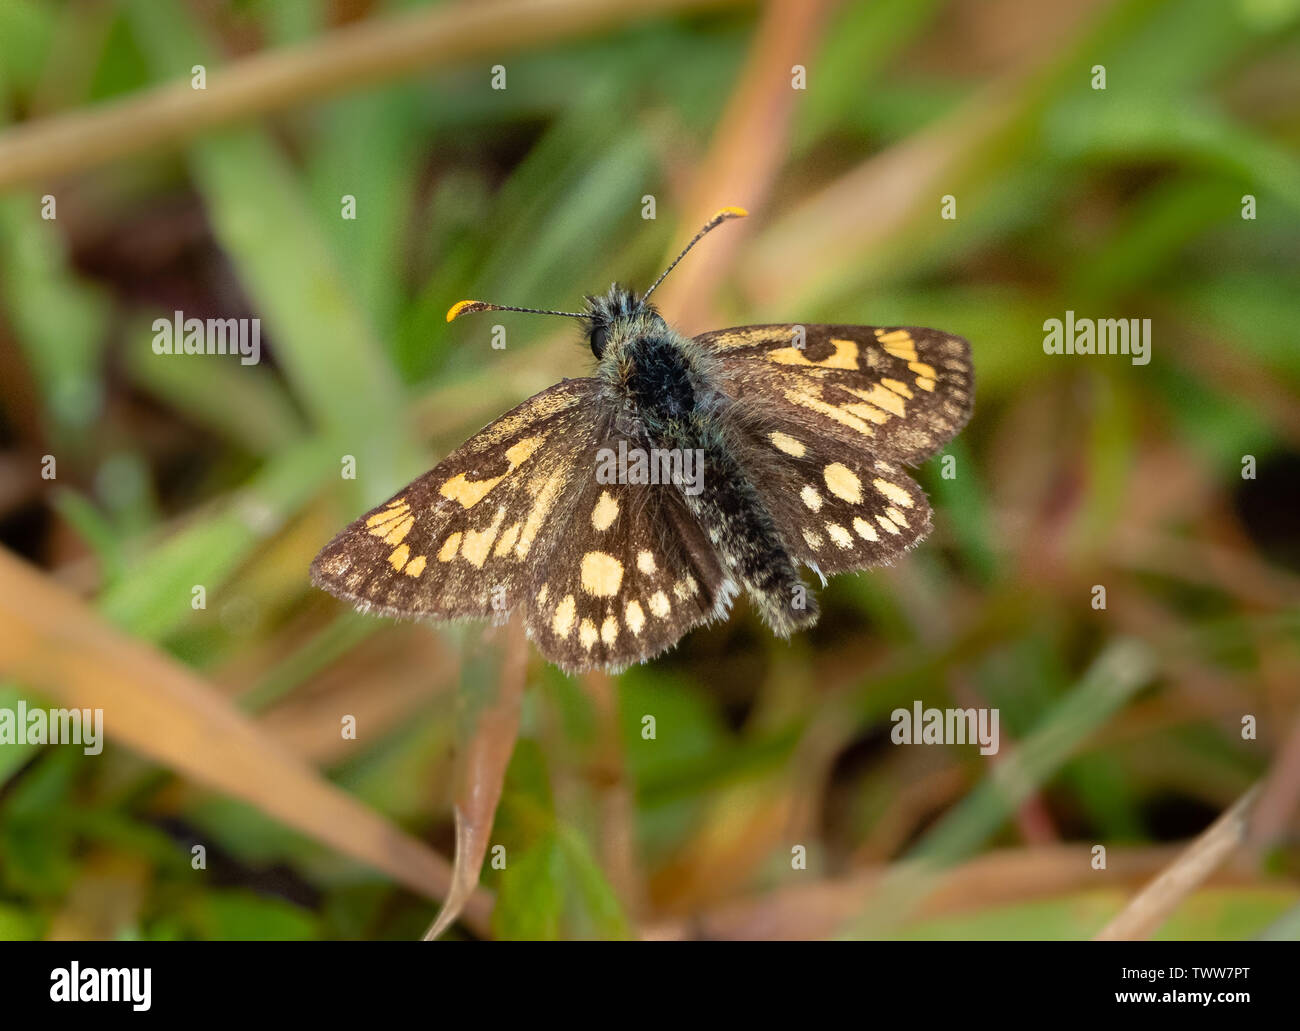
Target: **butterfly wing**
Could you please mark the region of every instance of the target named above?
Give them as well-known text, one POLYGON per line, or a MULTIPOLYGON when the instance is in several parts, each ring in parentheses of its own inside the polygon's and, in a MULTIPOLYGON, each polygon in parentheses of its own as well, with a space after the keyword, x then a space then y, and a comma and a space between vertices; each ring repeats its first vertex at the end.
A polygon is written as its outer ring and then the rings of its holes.
MULTIPOLYGON (((544 656, 566 670, 624 667, 668 648, 693 626, 724 611, 732 590, 702 530, 670 484, 600 484, 596 478, 598 452, 628 437, 614 432, 596 379, 565 380, 531 399, 479 432, 430 471, 343 530, 317 555, 310 572, 316 585, 364 610, 397 617, 438 619, 487 618, 522 609, 527 630, 544 656)), ((628 446, 647 446, 632 438, 628 446)))
POLYGON ((957 336, 922 328, 792 324, 740 327, 702 335, 694 340, 717 362, 724 391, 735 401, 732 429, 742 460, 774 518, 793 556, 825 575, 888 563, 924 538, 931 528, 931 511, 923 492, 903 469, 930 457, 962 428, 971 416, 973 379, 968 342, 957 336))

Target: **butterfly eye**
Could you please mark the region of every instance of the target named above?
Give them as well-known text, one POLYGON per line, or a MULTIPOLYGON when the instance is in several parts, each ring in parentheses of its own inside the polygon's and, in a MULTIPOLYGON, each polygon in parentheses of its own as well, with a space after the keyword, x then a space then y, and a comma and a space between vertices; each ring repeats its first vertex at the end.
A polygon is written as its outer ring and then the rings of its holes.
POLYGON ((590 332, 590 345, 594 355, 598 359, 602 357, 606 346, 607 336, 607 329, 603 326, 597 326, 590 332))

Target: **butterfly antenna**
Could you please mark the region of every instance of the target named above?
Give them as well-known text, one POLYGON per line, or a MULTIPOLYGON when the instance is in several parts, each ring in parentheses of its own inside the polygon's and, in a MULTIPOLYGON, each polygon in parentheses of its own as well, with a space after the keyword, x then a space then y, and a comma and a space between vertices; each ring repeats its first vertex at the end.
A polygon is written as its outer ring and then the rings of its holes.
POLYGON ((582 319, 588 317, 583 313, 577 313, 512 306, 503 306, 475 300, 462 300, 453 305, 446 314, 446 319, 449 323, 461 315, 484 311, 509 311, 562 316, 582 319))
POLYGON ((707 234, 723 222, 733 218, 745 217, 749 214, 744 208, 736 207, 727 207, 722 209, 710 219, 690 241, 641 298, 643 302, 648 298, 667 276, 692 248, 697 243, 707 234))

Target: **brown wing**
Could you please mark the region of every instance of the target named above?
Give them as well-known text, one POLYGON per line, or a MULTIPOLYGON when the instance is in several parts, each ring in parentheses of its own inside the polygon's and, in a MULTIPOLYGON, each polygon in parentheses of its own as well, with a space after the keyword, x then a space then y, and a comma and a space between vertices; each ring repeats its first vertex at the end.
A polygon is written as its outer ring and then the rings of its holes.
POLYGON ((545 657, 565 669, 622 668, 671 646, 691 627, 724 611, 733 591, 701 529, 670 484, 600 484, 595 476, 601 448, 619 448, 594 379, 568 380, 534 397, 478 433, 429 472, 342 531, 317 556, 310 571, 316 585, 364 610, 397 617, 441 619, 487 618, 521 610, 529 634, 545 657))
POLYGON ((933 329, 815 324, 784 324, 741 327, 703 334, 694 341, 719 363, 725 392, 744 405, 756 406, 789 423, 875 457, 915 465, 932 455, 967 423, 973 406, 973 377, 969 344, 962 338, 933 329))
POLYGON ((973 383, 969 344, 958 336, 921 328, 791 324, 742 327, 706 334, 695 339, 717 362, 725 392, 735 401, 729 433, 747 470, 775 519, 791 554, 821 574, 840 573, 889 563, 924 538, 931 528, 931 510, 924 494, 904 469, 932 455, 964 426, 971 414, 973 383))

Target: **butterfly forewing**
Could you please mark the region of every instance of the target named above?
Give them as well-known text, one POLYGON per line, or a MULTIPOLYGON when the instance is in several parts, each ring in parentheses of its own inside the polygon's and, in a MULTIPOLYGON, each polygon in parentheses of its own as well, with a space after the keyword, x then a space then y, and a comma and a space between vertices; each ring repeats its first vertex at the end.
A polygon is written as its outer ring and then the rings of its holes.
POLYGON ((363 609, 400 617, 445 619, 502 617, 522 609, 528 633, 544 656, 564 669, 621 668, 665 650, 696 624, 723 612, 734 591, 704 533, 671 483, 600 483, 597 478, 600 451, 624 446, 651 451, 648 441, 612 434, 595 379, 569 380, 533 398, 483 430, 428 473, 345 529, 319 554, 311 570, 316 584, 363 609))
POLYGON ((973 380, 968 343, 962 338, 931 329, 820 324, 781 324, 740 327, 703 334, 694 341, 719 360, 725 392, 741 403, 760 408, 852 450, 913 466, 931 456, 962 428, 971 415, 973 380))
POLYGON ((594 426, 596 383, 590 379, 568 380, 531 398, 478 433, 429 472, 345 529, 320 552, 312 566, 312 579, 319 586, 365 610, 394 616, 448 619, 491 616, 529 596, 535 572, 561 540, 554 527, 561 520, 594 426))

